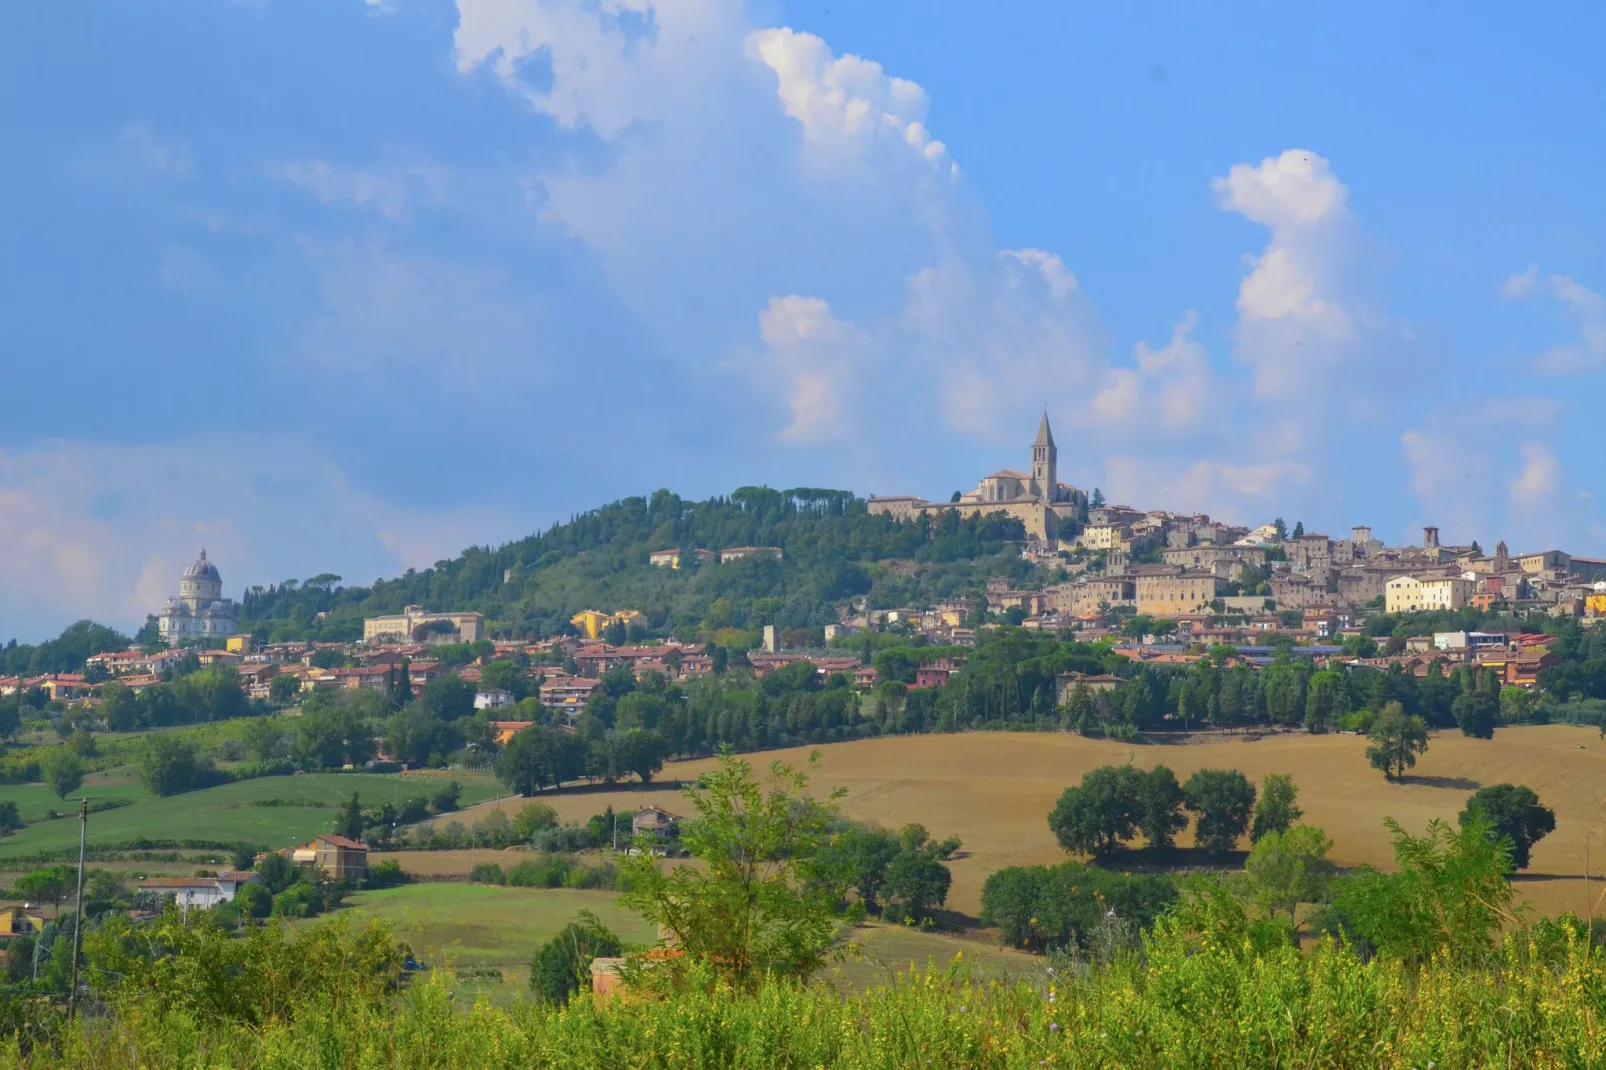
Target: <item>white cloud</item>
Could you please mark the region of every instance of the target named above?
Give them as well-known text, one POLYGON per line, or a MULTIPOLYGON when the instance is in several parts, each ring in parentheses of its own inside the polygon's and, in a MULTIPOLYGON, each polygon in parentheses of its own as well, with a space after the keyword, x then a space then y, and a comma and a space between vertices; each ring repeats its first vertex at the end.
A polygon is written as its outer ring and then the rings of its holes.
POLYGON ((445 170, 431 166, 420 166, 382 171, 345 168, 319 160, 287 162, 274 169, 277 177, 310 192, 328 206, 349 204, 358 208, 375 211, 389 219, 403 219, 410 200, 421 196, 426 203, 441 204, 446 202, 448 182, 445 170))
POLYGON ((1265 397, 1284 398, 1311 391, 1315 379, 1338 369, 1356 339, 1357 314, 1347 306, 1343 259, 1352 223, 1346 204, 1347 190, 1335 177, 1327 160, 1309 150, 1291 149, 1254 165, 1236 164, 1213 184, 1219 206, 1270 228, 1270 239, 1264 251, 1249 260, 1252 269, 1241 284, 1237 305, 1239 312, 1238 355, 1253 367, 1257 392, 1265 397))
POLYGON ((731 54, 739 55, 744 30, 739 6, 720 0, 599 0, 589 3, 560 0, 458 0, 459 22, 455 37, 456 62, 465 74, 487 64, 509 89, 568 128, 589 128, 610 141, 636 125, 688 117, 685 108, 700 95, 709 80, 729 66, 731 54), (530 76, 529 65, 545 66, 547 70, 530 76))
POLYGON ((778 93, 787 114, 801 123, 808 143, 823 152, 856 155, 877 141, 890 141, 905 146, 935 168, 957 178, 958 172, 943 143, 932 138, 925 125, 929 102, 924 89, 910 80, 887 76, 879 64, 851 54, 836 57, 820 37, 783 28, 756 31, 747 37, 748 52, 769 67, 778 78, 778 93))
POLYGON ((1301 149, 1288 149, 1279 156, 1264 158, 1258 166, 1242 163, 1231 166, 1227 175, 1214 180, 1213 185, 1220 206, 1274 229, 1324 224, 1344 213, 1347 190, 1333 175, 1328 161, 1316 153, 1301 149))
POLYGON ((1410 490, 1420 505, 1420 522, 1443 527, 1447 540, 1464 543, 1476 538, 1488 545, 1500 538, 1522 543, 1552 541, 1581 533, 1577 517, 1559 507, 1558 491, 1565 474, 1552 445, 1540 439, 1555 430, 1560 407, 1548 398, 1519 398, 1474 402, 1433 411, 1416 427, 1404 431, 1399 442, 1407 464, 1410 490))
POLYGON ((1115 368, 1105 374, 1104 384, 1090 401, 1091 417, 1103 426, 1142 432, 1146 436, 1175 437, 1197 429, 1215 413, 1219 416, 1216 392, 1204 347, 1190 336, 1199 319, 1192 310, 1174 325, 1170 341, 1157 351, 1141 340, 1135 347, 1133 368, 1115 368))
POLYGON ((783 382, 792 422, 779 434, 784 441, 798 443, 838 440, 847 434, 851 399, 858 395, 853 383, 866 373, 865 363, 870 359, 871 342, 856 326, 835 319, 827 302, 817 298, 793 295, 773 298, 759 317, 760 334, 767 351, 770 372, 783 382))
POLYGON ((1501 287, 1502 296, 1508 300, 1513 300, 1525 298, 1531 294, 1535 288, 1538 277, 1538 264, 1532 264, 1524 271, 1510 274, 1501 287))
MULTIPOLYGON (((1537 359, 1538 368, 1544 372, 1561 375, 1589 371, 1606 366, 1606 297, 1566 275, 1552 274, 1544 282, 1552 295, 1566 306, 1577 324, 1578 336, 1576 340, 1541 353, 1537 359)), ((1539 266, 1532 265, 1523 272, 1510 275, 1501 290, 1507 299, 1527 298, 1538 290, 1539 266)))
POLYGON ((164 444, 50 442, 0 454, 0 616, 24 637, 47 635, 85 615, 125 629, 134 629, 176 589, 177 576, 203 545, 220 567, 232 598, 251 585, 332 570, 361 585, 409 567, 423 567, 468 545, 515 532, 520 526, 500 510, 473 508, 430 511, 403 508, 352 486, 344 471, 327 456, 296 439, 232 436, 179 440, 164 444))
POLYGON ((1535 442, 1524 442, 1519 450, 1522 461, 1521 470, 1511 484, 1510 495, 1514 506, 1525 508, 1537 506, 1553 495, 1558 483, 1560 467, 1556 457, 1547 447, 1535 442))
POLYGON ((1606 365, 1606 298, 1568 276, 1552 275, 1549 281, 1552 292, 1570 308, 1578 324, 1579 336, 1575 343, 1553 349, 1540 357, 1541 367, 1546 371, 1561 374, 1598 369, 1606 365))
POLYGON ((940 385, 943 411, 953 429, 999 442, 1010 441, 1035 424, 1035 415, 1045 404, 1070 427, 1070 415, 1104 370, 1094 311, 1057 255, 1034 249, 1003 250, 977 263, 954 256, 910 276, 901 327, 908 334, 899 341, 909 375, 934 376, 940 385))

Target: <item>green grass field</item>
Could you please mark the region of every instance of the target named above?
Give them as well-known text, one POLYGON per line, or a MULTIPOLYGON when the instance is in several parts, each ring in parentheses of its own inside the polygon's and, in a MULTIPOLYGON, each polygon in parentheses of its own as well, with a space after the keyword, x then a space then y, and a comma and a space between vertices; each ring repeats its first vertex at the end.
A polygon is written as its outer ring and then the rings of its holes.
MULTIPOLYGON (((242 841, 273 849, 299 843, 330 828, 334 808, 356 791, 365 807, 418 795, 431 795, 453 778, 461 784, 463 806, 497 797, 500 787, 490 774, 461 772, 446 776, 344 773, 316 773, 260 778, 164 798, 152 797, 126 767, 93 776, 64 803, 42 784, 0 785, 0 801, 15 800, 24 821, 38 821, 48 810, 71 810, 78 798, 135 800, 131 805, 90 815, 89 845, 109 844, 132 839, 242 841), (285 799, 293 804, 262 806, 262 800, 285 799)), ((79 837, 78 822, 69 818, 34 823, 0 842, 0 859, 75 847, 79 837)))
MULTIPOLYGON (((562 889, 521 889, 472 884, 436 882, 355 894, 341 912, 358 921, 374 916, 391 922, 421 960, 433 967, 501 969, 503 983, 460 982, 462 998, 486 998, 500 1006, 524 997, 529 961, 535 949, 588 909, 629 943, 647 944, 655 935, 645 920, 618 905, 616 893, 562 889)), ((856 930, 852 937, 861 954, 826 968, 816 979, 848 992, 886 983, 912 968, 947 968, 962 954, 974 977, 1004 977, 1043 969, 1042 958, 947 934, 927 932, 894 925, 871 924, 856 930)))
POLYGON ((377 917, 393 923, 398 934, 428 966, 436 968, 486 968, 502 970, 503 982, 460 983, 460 996, 470 1000, 483 997, 500 1006, 519 1000, 527 992, 528 966, 535 950, 583 912, 589 910, 626 942, 646 944, 655 934, 645 920, 618 905, 616 893, 567 889, 531 889, 460 883, 422 883, 354 894, 339 913, 357 921, 377 917))
POLYGON ((956 956, 963 955, 963 961, 974 978, 1003 978, 1025 973, 1041 973, 1045 959, 1027 953, 946 933, 924 931, 902 926, 875 923, 861 927, 851 938, 861 949, 858 956, 827 967, 817 978, 849 992, 886 984, 913 967, 923 971, 929 968, 944 969, 954 964, 956 956))

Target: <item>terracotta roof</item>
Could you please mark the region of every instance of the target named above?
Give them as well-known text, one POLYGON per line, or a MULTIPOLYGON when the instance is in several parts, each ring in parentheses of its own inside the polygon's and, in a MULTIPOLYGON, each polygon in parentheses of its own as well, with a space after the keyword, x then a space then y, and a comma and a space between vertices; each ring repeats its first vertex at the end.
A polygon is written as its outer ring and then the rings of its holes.
POLYGON ((315 837, 314 842, 324 842, 344 849, 367 851, 366 845, 343 836, 331 834, 323 834, 315 837))

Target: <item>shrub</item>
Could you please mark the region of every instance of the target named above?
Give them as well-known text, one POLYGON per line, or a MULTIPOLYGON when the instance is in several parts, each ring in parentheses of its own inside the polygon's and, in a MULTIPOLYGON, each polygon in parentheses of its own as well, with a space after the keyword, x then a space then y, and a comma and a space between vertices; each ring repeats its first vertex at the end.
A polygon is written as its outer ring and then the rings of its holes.
POLYGON ((549 854, 537 859, 521 861, 507 872, 507 883, 513 887, 555 888, 563 886, 568 872, 575 866, 572 858, 564 854, 549 854))
POLYGON ((621 955, 622 945, 618 938, 590 916, 582 915, 582 922, 571 922, 551 940, 539 948, 533 957, 530 970, 530 987, 542 1001, 555 1004, 566 1003, 583 985, 589 987, 589 969, 594 959, 621 955))
POLYGON ((243 916, 253 918, 265 918, 271 914, 275 905, 273 896, 264 886, 254 883, 247 883, 238 888, 235 899, 243 916))
POLYGON ((323 909, 323 899, 316 888, 304 881, 293 885, 272 898, 272 912, 274 916, 285 918, 304 918, 316 916, 323 909))
POLYGON ((525 804, 513 819, 514 832, 520 842, 529 842, 536 832, 556 827, 558 822, 555 810, 549 805, 539 802, 525 804))
POLYGON ((469 882, 502 885, 507 884, 507 879, 500 865, 496 863, 478 863, 471 870, 468 877, 469 882))
POLYGON ((364 888, 374 889, 398 886, 409 882, 411 878, 402 868, 398 861, 392 859, 379 862, 369 866, 363 880, 364 888))
POLYGON ((457 781, 453 780, 436 792, 430 800, 430 809, 437 815, 455 811, 459 809, 459 801, 462 789, 457 781))

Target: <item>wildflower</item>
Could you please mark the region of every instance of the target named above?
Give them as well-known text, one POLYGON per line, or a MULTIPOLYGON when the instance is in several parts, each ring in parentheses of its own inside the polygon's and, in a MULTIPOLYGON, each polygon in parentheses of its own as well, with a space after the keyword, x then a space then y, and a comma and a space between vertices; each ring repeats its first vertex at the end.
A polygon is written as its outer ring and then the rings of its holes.
POLYGON ((1050 1022, 1049 1028, 1051 1032, 1056 1032, 1060 1030, 1060 1025, 1056 1022, 1050 1022))

